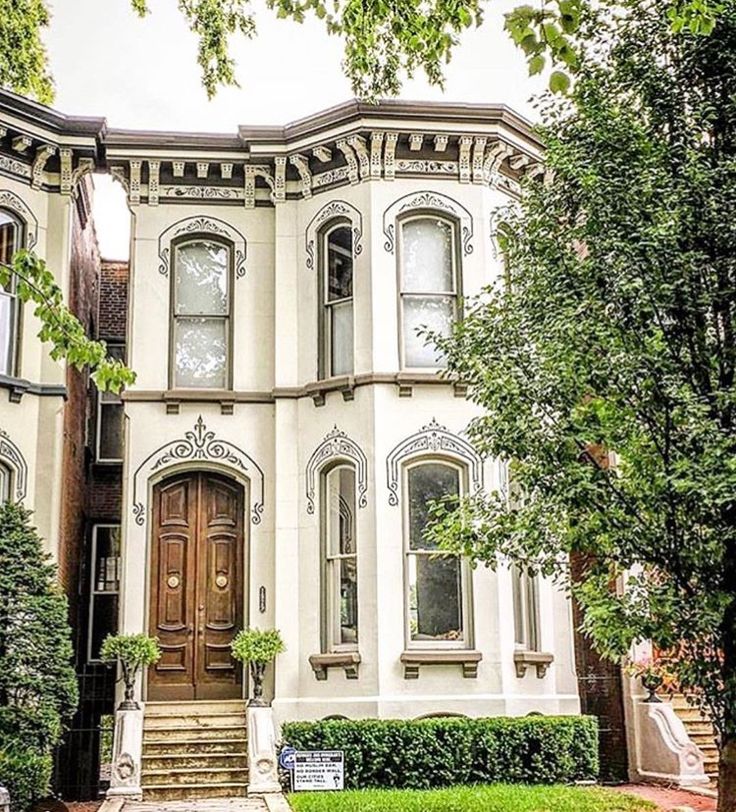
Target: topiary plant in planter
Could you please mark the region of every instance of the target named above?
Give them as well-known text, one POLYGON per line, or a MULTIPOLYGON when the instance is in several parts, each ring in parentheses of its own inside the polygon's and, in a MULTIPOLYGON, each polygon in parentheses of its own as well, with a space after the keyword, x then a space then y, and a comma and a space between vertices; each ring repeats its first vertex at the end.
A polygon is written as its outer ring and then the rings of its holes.
POLYGON ((157 640, 144 634, 135 634, 121 635, 108 635, 101 646, 101 659, 109 663, 120 662, 125 689, 124 701, 119 705, 119 710, 137 710, 139 706, 133 697, 135 678, 139 670, 157 662, 162 655, 157 640))
POLYGON ((253 697, 248 704, 255 706, 264 706, 269 704, 263 697, 263 679, 267 665, 274 660, 277 655, 285 651, 285 646, 278 630, 245 629, 239 632, 231 644, 232 654, 235 659, 244 663, 248 663, 253 681, 253 697))

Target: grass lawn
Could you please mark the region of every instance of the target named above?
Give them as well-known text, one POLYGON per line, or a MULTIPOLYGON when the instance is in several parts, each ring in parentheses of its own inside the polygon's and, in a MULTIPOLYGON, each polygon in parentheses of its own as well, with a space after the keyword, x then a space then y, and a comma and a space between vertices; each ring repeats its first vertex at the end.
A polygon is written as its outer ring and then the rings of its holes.
POLYGON ((294 793, 289 795, 289 800, 295 812, 648 812, 656 810, 656 806, 638 798, 594 787, 540 786, 493 785, 489 786, 462 787, 425 791, 397 790, 369 790, 328 793, 294 793))

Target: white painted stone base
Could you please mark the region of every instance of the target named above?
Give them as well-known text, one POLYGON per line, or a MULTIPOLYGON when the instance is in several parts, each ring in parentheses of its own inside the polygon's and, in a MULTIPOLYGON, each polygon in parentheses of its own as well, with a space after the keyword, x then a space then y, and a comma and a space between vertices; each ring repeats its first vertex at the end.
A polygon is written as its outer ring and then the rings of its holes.
POLYGON ((689 737, 682 722, 669 702, 654 703, 635 699, 633 707, 635 734, 635 762, 633 766, 634 779, 658 783, 677 784, 683 787, 708 784, 709 780, 703 769, 703 754, 689 737))
POLYGON ((107 792, 107 799, 121 797, 132 800, 142 800, 141 775, 141 770, 143 739, 143 721, 144 713, 142 705, 138 710, 118 710, 116 714, 114 738, 114 748, 110 787, 107 792))
POLYGON ((271 707, 248 706, 246 711, 248 734, 248 762, 249 774, 248 795, 257 795, 278 794, 282 791, 278 780, 276 747, 276 740, 273 713, 271 707))

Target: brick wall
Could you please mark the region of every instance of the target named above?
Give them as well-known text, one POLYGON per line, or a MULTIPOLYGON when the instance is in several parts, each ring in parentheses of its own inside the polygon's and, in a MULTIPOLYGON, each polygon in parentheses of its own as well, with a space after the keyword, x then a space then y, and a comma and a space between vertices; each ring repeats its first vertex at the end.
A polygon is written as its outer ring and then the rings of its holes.
MULTIPOLYGON (((85 549, 87 482, 89 463, 87 445, 88 391, 90 384, 87 372, 68 367, 66 384, 68 393, 64 414, 63 472, 60 525, 59 580, 70 600, 70 619, 76 634, 79 628, 81 566, 85 549)), ((95 335, 99 289, 100 257, 91 211, 92 191, 91 179, 87 178, 78 188, 79 192, 74 202, 71 256, 70 288, 68 298, 68 306, 86 328, 89 335, 95 335)))
POLYGON ((126 335, 127 325, 129 266, 127 262, 118 262, 103 260, 101 265, 100 280, 101 291, 99 302, 98 334, 101 338, 124 340, 126 335))

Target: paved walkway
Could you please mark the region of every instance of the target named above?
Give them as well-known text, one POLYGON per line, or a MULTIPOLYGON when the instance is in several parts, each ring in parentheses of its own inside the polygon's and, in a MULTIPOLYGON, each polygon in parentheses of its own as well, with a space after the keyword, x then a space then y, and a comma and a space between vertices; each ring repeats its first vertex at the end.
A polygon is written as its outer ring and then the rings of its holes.
POLYGON ((623 785, 609 788, 618 791, 635 795, 655 803, 663 810, 668 811, 685 807, 700 812, 715 812, 717 804, 716 799, 680 789, 638 784, 640 785, 623 785))

